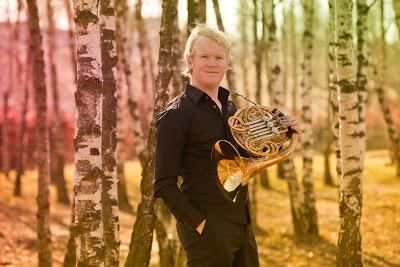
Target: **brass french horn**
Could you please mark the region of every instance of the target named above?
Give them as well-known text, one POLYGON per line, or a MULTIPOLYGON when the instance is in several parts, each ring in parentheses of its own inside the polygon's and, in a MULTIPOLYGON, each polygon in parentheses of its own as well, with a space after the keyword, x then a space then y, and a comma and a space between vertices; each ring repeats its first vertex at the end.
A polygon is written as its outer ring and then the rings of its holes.
POLYGON ((296 145, 298 141, 298 133, 290 127, 292 121, 291 117, 287 117, 277 109, 273 109, 266 106, 255 105, 239 109, 228 121, 232 135, 237 144, 250 156, 248 157, 242 157, 236 147, 226 140, 220 140, 216 142, 213 148, 211 157, 212 159, 215 177, 219 188, 229 202, 236 205, 244 205, 248 197, 247 189, 250 178, 268 167, 288 158, 293 154, 296 145))

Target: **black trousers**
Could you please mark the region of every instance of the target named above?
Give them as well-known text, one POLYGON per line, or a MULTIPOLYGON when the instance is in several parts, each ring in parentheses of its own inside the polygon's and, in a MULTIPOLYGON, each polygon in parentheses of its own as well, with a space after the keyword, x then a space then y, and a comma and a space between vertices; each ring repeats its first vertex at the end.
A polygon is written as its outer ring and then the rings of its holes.
POLYGON ((208 214, 206 216, 206 223, 201 235, 197 232, 188 226, 178 222, 177 227, 178 235, 187 255, 187 267, 259 267, 257 247, 251 224, 243 224, 234 222, 224 218, 217 214, 208 214))

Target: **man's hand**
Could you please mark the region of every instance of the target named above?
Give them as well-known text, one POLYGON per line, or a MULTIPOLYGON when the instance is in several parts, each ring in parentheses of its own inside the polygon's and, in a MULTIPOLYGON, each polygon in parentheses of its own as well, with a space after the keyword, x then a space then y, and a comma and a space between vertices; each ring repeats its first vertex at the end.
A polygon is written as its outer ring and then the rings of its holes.
POLYGON ((294 116, 290 115, 286 115, 285 117, 286 117, 284 121, 285 121, 285 125, 288 127, 292 128, 294 130, 299 133, 301 130, 299 125, 297 121, 294 116))
POLYGON ((205 219, 196 227, 196 231, 200 234, 202 234, 206 221, 205 219))

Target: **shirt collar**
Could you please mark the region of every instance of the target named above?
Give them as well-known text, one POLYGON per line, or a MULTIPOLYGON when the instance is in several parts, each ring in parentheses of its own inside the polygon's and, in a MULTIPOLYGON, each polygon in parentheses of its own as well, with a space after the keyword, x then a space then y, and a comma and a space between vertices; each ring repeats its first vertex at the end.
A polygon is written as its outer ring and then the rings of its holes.
MULTIPOLYGON (((187 95, 197 104, 201 97, 206 93, 188 83, 186 85, 185 91, 186 95, 187 95)), ((220 86, 219 87, 218 96, 219 100, 221 100, 226 103, 228 99, 230 93, 229 90, 226 89, 220 86)))

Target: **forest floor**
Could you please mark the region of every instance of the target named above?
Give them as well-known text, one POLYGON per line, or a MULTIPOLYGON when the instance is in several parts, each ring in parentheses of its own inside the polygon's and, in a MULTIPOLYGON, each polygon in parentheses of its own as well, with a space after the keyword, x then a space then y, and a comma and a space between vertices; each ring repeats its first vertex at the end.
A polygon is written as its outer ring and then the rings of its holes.
MULTIPOLYGON (((338 187, 328 187, 322 183, 323 165, 322 157, 317 155, 314 160, 314 169, 316 200, 320 238, 315 240, 299 240, 294 237, 293 232, 287 188, 285 181, 276 177, 276 168, 269 168, 270 180, 272 189, 268 190, 259 187, 257 196, 258 206, 258 215, 257 223, 266 233, 256 236, 260 258, 260 266, 285 267, 299 267, 303 266, 316 267, 333 266, 335 257, 339 226, 338 195, 338 187)), ((375 266, 400 267, 400 179, 395 179, 394 166, 388 165, 389 161, 387 151, 368 151, 365 161, 363 188, 363 214, 361 228, 363 253, 365 266, 375 266)), ((36 215, 36 172, 28 170, 23 178, 23 198, 13 197, 13 172, 10 181, 0 174, 0 266, 37 266, 36 215)), ((61 266, 66 249, 69 233, 70 214, 71 208, 56 202, 55 191, 52 186, 51 191, 51 227, 53 246, 53 266, 61 266)), ((131 204, 136 208, 140 197, 140 165, 136 162, 127 162, 125 167, 131 204)), ((124 263, 128 250, 131 233, 135 217, 121 212, 120 217, 121 257, 121 267, 124 263)), ((73 167, 69 164, 65 170, 68 187, 72 188, 73 167)), ((156 244, 154 244, 151 266, 157 266, 157 258, 156 244)), ((297 157, 296 164, 299 178, 301 162, 297 157)), ((332 163, 332 173, 335 167, 332 163)), ((332 155, 331 162, 335 163, 332 155)))

